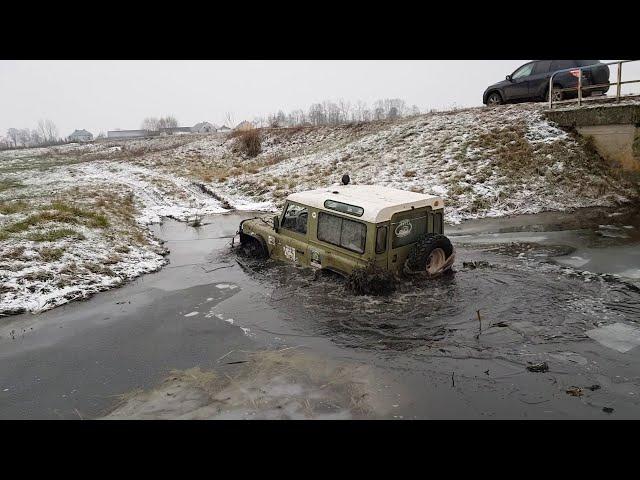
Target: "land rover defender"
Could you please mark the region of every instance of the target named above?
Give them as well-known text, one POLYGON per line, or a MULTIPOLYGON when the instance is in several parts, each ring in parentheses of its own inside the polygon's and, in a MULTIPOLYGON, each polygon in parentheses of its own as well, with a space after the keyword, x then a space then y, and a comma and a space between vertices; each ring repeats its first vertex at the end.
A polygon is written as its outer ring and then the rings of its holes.
POLYGON ((393 188, 371 185, 349 185, 346 175, 346 184, 291 194, 286 199, 282 212, 268 221, 264 216, 243 220, 239 228, 240 244, 258 257, 279 259, 307 267, 330 270, 346 276, 358 268, 365 268, 372 264, 395 273, 436 275, 450 269, 455 257, 454 249, 448 238, 443 235, 443 198, 393 188))

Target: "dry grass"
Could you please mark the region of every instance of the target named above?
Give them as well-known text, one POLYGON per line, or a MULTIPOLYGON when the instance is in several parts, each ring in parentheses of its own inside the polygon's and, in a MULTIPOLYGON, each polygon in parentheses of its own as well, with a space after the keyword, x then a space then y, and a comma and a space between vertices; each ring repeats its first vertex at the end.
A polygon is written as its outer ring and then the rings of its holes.
POLYGON ((17 213, 21 213, 29 208, 29 204, 21 199, 16 201, 0 203, 0 213, 4 215, 9 215, 17 213))
POLYGON ((69 228, 63 228, 59 229, 54 229, 41 232, 35 232, 28 235, 26 239, 37 242, 51 242, 59 240, 65 238, 74 238, 78 240, 84 240, 85 236, 81 233, 69 228))
POLYGON ((246 155, 251 158, 255 157, 262 152, 262 137, 260 131, 257 129, 251 129, 232 133, 234 134, 229 137, 234 138, 233 147, 234 152, 246 155))
POLYGON ((64 248, 56 248, 44 247, 39 250, 39 254, 42 259, 46 262, 56 261, 60 259, 64 253, 64 248))

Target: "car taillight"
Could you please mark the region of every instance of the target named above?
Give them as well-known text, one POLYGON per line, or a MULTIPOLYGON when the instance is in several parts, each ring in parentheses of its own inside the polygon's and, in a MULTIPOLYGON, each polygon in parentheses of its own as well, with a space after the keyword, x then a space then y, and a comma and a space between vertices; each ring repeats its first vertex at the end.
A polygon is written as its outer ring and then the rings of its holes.
POLYGON ((578 69, 574 70, 571 70, 569 73, 575 77, 578 78, 580 77, 580 72, 582 72, 578 69))

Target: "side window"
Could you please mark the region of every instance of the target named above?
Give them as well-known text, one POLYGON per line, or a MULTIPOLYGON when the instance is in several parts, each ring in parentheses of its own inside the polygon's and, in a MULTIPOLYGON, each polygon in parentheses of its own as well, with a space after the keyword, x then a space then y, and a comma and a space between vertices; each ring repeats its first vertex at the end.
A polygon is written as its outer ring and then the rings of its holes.
POLYGON ((281 222, 281 227, 301 234, 306 234, 307 230, 308 212, 307 208, 292 203, 287 206, 284 217, 281 222))
POLYGON ((388 230, 387 226, 382 226, 377 228, 376 235, 376 254, 385 253, 387 246, 387 230, 388 230))
POLYGON ((572 68, 576 66, 576 62, 572 60, 554 60, 551 64, 551 71, 563 70, 564 69, 572 68))
POLYGON ((530 63, 521 67, 512 75, 512 79, 516 79, 528 76, 532 74, 533 66, 534 68, 534 63, 530 63))
POLYGON ((319 212, 318 221, 317 236, 319 240, 359 253, 364 253, 366 241, 366 224, 322 212, 319 212))
POLYGON ((533 74, 541 74, 548 73, 550 69, 551 64, 551 60, 542 60, 537 62, 536 63, 534 69, 533 74))

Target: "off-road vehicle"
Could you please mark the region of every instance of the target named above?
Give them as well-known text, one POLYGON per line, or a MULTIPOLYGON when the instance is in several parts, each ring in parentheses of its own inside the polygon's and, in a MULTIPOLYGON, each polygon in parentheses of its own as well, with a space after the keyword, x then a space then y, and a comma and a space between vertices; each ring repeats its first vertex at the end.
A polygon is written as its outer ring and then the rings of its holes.
POLYGON ((356 269, 375 266, 394 273, 436 275, 451 268, 455 256, 454 249, 448 238, 443 235, 443 200, 439 197, 375 185, 350 185, 346 174, 342 185, 295 193, 287 197, 282 212, 269 220, 261 216, 240 222, 239 232, 241 247, 258 257, 278 259, 317 269, 331 270, 347 277, 356 269))

